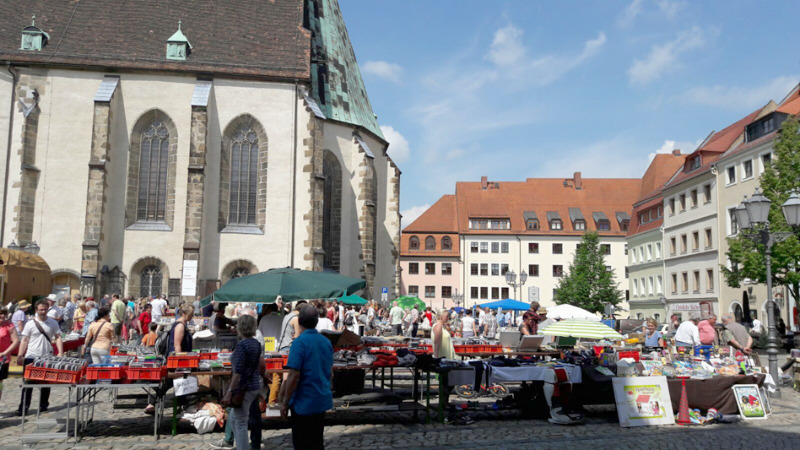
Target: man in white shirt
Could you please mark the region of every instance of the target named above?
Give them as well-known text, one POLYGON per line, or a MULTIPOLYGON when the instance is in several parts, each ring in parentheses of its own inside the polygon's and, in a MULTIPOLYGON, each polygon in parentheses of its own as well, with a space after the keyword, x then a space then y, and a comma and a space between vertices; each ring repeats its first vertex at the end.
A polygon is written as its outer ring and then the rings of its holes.
POLYGON ((477 309, 478 327, 478 334, 482 336, 486 325, 486 311, 488 311, 488 308, 482 308, 478 307, 477 309))
POLYGON ((390 322, 393 331, 393 335, 397 336, 402 335, 402 326, 404 314, 403 309, 399 307, 397 302, 394 302, 393 306, 390 311, 390 322))
POLYGON ((263 337, 270 337, 275 338, 275 347, 274 351, 277 351, 278 341, 281 331, 283 316, 278 312, 277 305, 273 304, 267 304, 263 306, 267 310, 267 314, 260 319, 258 327, 263 337))
POLYGON ((163 317, 168 310, 168 306, 166 300, 161 297, 158 297, 150 302, 152 308, 151 313, 152 318, 153 322, 156 322, 163 317))
POLYGON ((700 315, 696 312, 691 312, 689 316, 689 320, 683 322, 678 328, 674 337, 676 346, 689 347, 701 345, 699 330, 697 326, 700 320, 700 315))
POLYGON ((418 329, 419 320, 420 316, 419 307, 416 303, 410 312, 411 316, 410 337, 416 337, 418 329))
POLYGON ((47 316, 53 319, 58 323, 62 322, 63 310, 57 304, 57 299, 55 294, 49 294, 46 298, 49 306, 47 312, 47 316))
POLYGON ((753 319, 752 323, 752 327, 751 331, 755 334, 759 335, 762 334, 763 330, 763 325, 761 321, 757 319, 753 319))
MULTIPOLYGON (((36 358, 53 355, 52 343, 56 344, 59 355, 63 355, 63 344, 60 334, 59 324, 52 318, 47 316, 50 308, 49 299, 36 301, 36 313, 33 319, 26 323, 22 332, 22 339, 19 350, 17 364, 23 367, 33 362, 36 358)), ((32 388, 25 388, 22 394, 16 415, 22 415, 23 409, 27 412, 30 406, 32 394, 32 388)), ((40 393, 39 413, 47 411, 49 404, 50 388, 41 388, 40 393)))

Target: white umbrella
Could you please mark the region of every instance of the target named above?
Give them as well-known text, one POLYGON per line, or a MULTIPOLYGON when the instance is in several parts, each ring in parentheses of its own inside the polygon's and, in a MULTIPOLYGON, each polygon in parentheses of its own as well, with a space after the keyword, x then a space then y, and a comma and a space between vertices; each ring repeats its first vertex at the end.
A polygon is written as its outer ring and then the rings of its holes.
POLYGON ((605 324, 591 321, 576 319, 571 319, 554 323, 541 330, 540 333, 547 336, 572 337, 580 338, 595 339, 621 340, 624 337, 605 324))
POLYGON ((598 322, 602 319, 595 314, 575 306, 567 304, 562 304, 547 309, 547 317, 554 319, 580 319, 598 322))

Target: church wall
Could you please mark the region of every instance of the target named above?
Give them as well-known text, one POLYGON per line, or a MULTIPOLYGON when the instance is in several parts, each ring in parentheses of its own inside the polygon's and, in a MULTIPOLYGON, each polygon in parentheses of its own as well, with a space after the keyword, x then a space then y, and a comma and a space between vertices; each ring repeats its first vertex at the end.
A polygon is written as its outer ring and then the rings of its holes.
MULTIPOLYGON (((10 105, 14 100, 11 92, 13 82, 12 77, 6 70, 0 70, 0 173, 4 177, 6 166, 6 154, 8 150, 8 137, 10 114, 10 105)), ((11 240, 10 235, 10 231, 6 229, 0 246, 5 247, 11 240)), ((5 193, 5 183, 0 182, 0 200, 5 193)))

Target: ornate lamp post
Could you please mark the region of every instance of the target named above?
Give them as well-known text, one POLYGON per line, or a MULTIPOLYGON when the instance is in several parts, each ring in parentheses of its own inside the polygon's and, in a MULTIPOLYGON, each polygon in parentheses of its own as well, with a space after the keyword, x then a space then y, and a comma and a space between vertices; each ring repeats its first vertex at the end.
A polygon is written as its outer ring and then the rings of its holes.
MULTIPOLYGON (((455 289, 455 293, 452 295, 452 299, 455 305, 456 306, 460 306, 461 303, 464 299, 464 295, 458 293, 458 289, 455 289)), ((444 300, 443 302, 443 309, 444 307, 444 300)))
POLYGON ((520 298, 517 295, 517 288, 522 288, 526 282, 529 275, 523 270, 519 275, 519 283, 516 282, 517 275, 512 271, 506 272, 505 276, 505 280, 508 285, 514 290, 514 294, 517 300, 520 298))
MULTIPOLYGON (((767 295, 768 330, 767 352, 769 363, 769 371, 776 383, 775 397, 780 397, 780 381, 778 377, 778 367, 777 360, 779 340, 777 334, 775 311, 775 306, 772 296, 772 277, 771 258, 773 245, 786 239, 793 234, 789 232, 770 232, 769 214, 771 201, 767 198, 757 188, 749 201, 746 196, 741 204, 735 208, 734 213, 742 234, 749 239, 764 246, 766 273, 767 295)), ((800 196, 797 192, 793 192, 788 200, 781 206, 786 222, 793 227, 800 226, 800 196)))

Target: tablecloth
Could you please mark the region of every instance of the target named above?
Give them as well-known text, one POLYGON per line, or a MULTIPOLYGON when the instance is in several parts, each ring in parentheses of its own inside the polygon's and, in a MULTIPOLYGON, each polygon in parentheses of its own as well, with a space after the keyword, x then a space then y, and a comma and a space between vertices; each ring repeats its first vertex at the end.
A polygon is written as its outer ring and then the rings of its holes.
MULTIPOLYGON (((723 376, 716 376, 708 380, 689 379, 685 381, 689 407, 700 409, 704 415, 709 408, 714 408, 724 414, 740 414, 731 387, 737 384, 753 384, 762 385, 766 376, 762 373, 753 375, 723 376)), ((669 379, 668 383, 673 411, 678 412, 682 388, 680 379, 669 379)))
MULTIPOLYGON (((490 366, 490 381, 494 383, 530 381, 543 381, 548 367, 528 365, 529 366, 507 367, 490 366)), ((582 379, 581 368, 578 366, 567 364, 561 365, 567 372, 572 383, 581 383, 582 379)))

